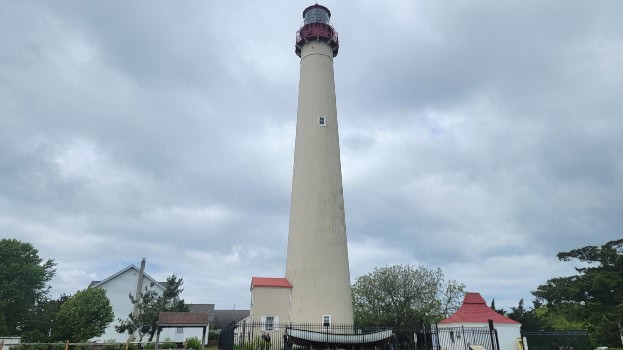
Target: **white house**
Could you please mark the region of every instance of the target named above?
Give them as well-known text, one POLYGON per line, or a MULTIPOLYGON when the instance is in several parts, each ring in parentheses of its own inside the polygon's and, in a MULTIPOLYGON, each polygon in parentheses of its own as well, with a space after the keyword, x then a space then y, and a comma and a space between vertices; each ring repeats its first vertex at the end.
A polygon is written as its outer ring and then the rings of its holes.
MULTIPOLYGON (((113 309, 114 315, 114 320, 107 328, 104 334, 90 340, 100 342, 113 339, 119 342, 124 342, 128 339, 128 335, 116 332, 115 326, 119 324, 119 319, 125 320, 133 310, 133 305, 129 298, 130 293, 135 297, 140 274, 140 270, 136 265, 131 265, 101 281, 92 281, 88 288, 99 288, 104 289, 113 309)), ((201 328, 164 328, 160 335, 160 339, 163 340, 168 338, 177 342, 181 342, 190 337, 197 337, 201 340, 202 332, 201 328)), ((144 291, 146 287, 151 290, 155 290, 159 295, 165 290, 166 282, 159 282, 144 272, 143 277, 142 290, 144 291)), ((210 320, 213 320, 214 304, 191 304, 191 312, 203 312, 208 313, 210 320)), ((134 339, 138 341, 138 335, 134 339)), ((142 341, 147 341, 144 337, 142 341)))
POLYGON ((0 337, 0 343, 4 347, 0 347, 0 350, 6 349, 10 350, 13 347, 20 344, 21 342, 21 338, 19 337, 0 337))
POLYGON ((479 345, 483 343, 491 343, 489 337, 486 332, 489 326, 488 322, 492 319, 494 327, 497 331, 498 338, 500 349, 507 350, 518 350, 518 339, 521 339, 520 323, 498 313, 489 307, 479 293, 466 293, 462 306, 451 316, 438 323, 439 333, 439 340, 440 348, 446 350, 464 350, 466 344, 479 345), (481 327, 484 331, 478 331, 481 327))

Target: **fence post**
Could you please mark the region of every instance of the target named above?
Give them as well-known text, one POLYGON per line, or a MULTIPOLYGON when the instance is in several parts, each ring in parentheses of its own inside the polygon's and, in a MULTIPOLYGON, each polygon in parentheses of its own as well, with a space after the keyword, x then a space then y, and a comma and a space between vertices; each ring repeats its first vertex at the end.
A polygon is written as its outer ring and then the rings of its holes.
MULTIPOLYGON (((428 341, 427 336, 426 327, 422 321, 422 328, 424 336, 424 345, 426 350, 428 350, 428 341)), ((432 340, 432 325, 430 326, 431 332, 431 342, 432 340)))
POLYGON ((489 331, 491 339, 491 345, 493 349, 501 350, 499 348, 499 344, 497 341, 497 333, 495 333, 495 331, 492 319, 488 319, 489 331), (494 332, 495 334, 495 340, 494 337, 494 332))
POLYGON ((466 349, 468 349, 469 348, 467 344, 467 340, 465 334, 465 326, 463 325, 462 324, 461 329, 462 336, 463 342, 464 344, 466 349))

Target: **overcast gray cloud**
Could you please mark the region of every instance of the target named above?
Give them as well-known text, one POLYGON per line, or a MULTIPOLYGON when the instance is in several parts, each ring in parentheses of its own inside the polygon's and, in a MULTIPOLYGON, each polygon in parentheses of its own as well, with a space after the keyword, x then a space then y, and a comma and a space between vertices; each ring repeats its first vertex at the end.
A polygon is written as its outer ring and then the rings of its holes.
MULTIPOLYGON (((0 15, 0 235, 33 243, 43 256, 59 262, 53 293, 72 293, 145 257, 149 274, 161 280, 173 272, 185 278, 185 300, 196 303, 215 303, 222 308, 248 308, 250 277, 284 275, 298 84, 298 59, 294 53, 294 35, 307 2, 184 2, 146 1, 80 2, 6 1, 0 15)), ((615 1, 586 1, 390 1, 327 2, 342 44, 335 64, 351 273, 353 279, 379 266, 408 263, 442 267, 448 276, 508 308, 550 277, 574 273, 571 265, 555 261, 557 252, 620 238, 623 225, 623 22, 623 3, 615 1)))

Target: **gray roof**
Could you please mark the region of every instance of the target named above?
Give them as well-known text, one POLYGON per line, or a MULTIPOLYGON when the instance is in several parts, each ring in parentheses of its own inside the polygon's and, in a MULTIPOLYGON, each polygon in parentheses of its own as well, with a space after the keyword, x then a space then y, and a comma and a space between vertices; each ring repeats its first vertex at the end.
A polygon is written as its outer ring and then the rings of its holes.
MULTIPOLYGON (((132 265, 129 266, 123 269, 103 280, 99 281, 93 281, 89 284, 89 288, 96 287, 100 286, 101 284, 105 283, 110 280, 127 271, 128 270, 133 269, 137 271, 138 272, 140 272, 140 269, 136 266, 132 264, 132 265)), ((154 279, 146 273, 144 273, 144 277, 148 279, 148 280, 157 284, 162 288, 165 289, 166 285, 166 282, 159 282, 154 279)))
MULTIPOLYGON (((88 287, 89 288, 90 288, 101 283, 103 281, 97 280, 98 281, 93 280, 95 281, 91 281, 88 287)), ((164 286, 162 287, 166 287, 166 281, 160 281, 158 282, 154 282, 164 286)))
POLYGON ((215 322, 215 311, 214 309, 215 305, 213 304, 187 304, 190 308, 190 313, 207 313, 209 322, 212 324, 215 322))
POLYGON ((250 315, 250 310, 214 310, 214 329, 221 329, 235 321, 237 322, 242 320, 250 315))
POLYGON ((160 312, 159 314, 158 327, 194 327, 198 326, 203 327, 207 327, 209 323, 208 317, 208 313, 178 312, 160 312))
POLYGON ((88 287, 89 288, 93 287, 93 286, 98 284, 102 281, 97 280, 99 281, 91 281, 88 287))

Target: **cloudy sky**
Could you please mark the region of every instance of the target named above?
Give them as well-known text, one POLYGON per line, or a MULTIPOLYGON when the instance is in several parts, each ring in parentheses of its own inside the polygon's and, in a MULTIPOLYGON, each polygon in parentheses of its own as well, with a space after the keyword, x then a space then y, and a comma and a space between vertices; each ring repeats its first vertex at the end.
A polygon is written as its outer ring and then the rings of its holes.
MULTIPOLYGON (((73 293, 146 257, 147 273, 162 281, 173 272, 184 277, 186 302, 216 303, 218 308, 249 308, 251 276, 284 276, 297 104, 299 58, 294 54, 294 39, 307 1, 19 1, 3 1, 0 13, 0 236, 33 243, 43 257, 58 261, 52 294, 73 293)), ((573 273, 573 263, 558 262, 555 253, 623 237, 623 1, 444 0, 330 1, 322 3, 331 9, 341 45, 335 66, 351 276, 353 280, 377 267, 403 263, 442 268, 446 275, 506 309, 550 278, 573 273)))

